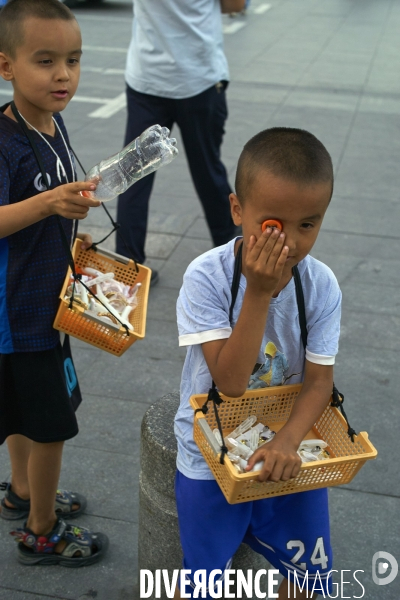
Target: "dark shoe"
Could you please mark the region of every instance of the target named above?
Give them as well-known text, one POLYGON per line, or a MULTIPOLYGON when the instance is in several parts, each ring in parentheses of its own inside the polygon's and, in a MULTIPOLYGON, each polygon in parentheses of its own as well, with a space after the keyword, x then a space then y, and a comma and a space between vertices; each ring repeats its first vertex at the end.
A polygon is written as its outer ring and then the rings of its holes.
MULTIPOLYGON (((14 493, 11 489, 11 484, 7 482, 4 497, 0 502, 1 508, 0 517, 6 520, 16 520, 28 517, 30 509, 30 500, 24 500, 14 493), (15 508, 8 507, 5 503, 6 498, 15 508)), ((63 490, 57 490, 55 504, 55 512, 62 515, 64 518, 68 518, 78 516, 83 513, 87 505, 87 500, 83 495, 63 490), (72 508, 74 504, 78 504, 80 508, 73 510, 72 508)))
POLYGON ((150 283, 150 287, 152 287, 156 285, 159 281, 159 274, 157 270, 153 269, 151 275, 150 283))
POLYGON ((108 546, 108 537, 102 533, 92 533, 86 528, 67 525, 62 519, 58 519, 52 531, 46 535, 36 535, 25 524, 24 527, 12 532, 11 535, 15 536, 18 543, 17 555, 19 562, 25 565, 51 565, 58 564, 62 566, 75 568, 89 565, 100 560, 104 555, 108 546), (55 553, 54 549, 61 540, 66 540, 66 546, 60 554, 55 553))
POLYGON ((11 489, 11 484, 6 482, 1 486, 5 486, 5 494, 3 499, 1 500, 0 505, 1 506, 0 517, 7 520, 16 520, 24 518, 28 516, 30 509, 30 500, 25 500, 16 495, 11 489), (15 508, 8 507, 5 503, 6 498, 15 508))

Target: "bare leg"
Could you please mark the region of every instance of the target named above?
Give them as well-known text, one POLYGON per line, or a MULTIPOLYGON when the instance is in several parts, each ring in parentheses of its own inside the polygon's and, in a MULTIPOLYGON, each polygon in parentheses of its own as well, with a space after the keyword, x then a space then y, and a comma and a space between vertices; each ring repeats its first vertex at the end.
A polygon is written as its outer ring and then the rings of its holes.
MULTIPOLYGON (((11 481, 12 487, 12 491, 22 499, 27 500, 30 498, 29 484, 28 479, 28 462, 33 442, 24 436, 17 434, 7 437, 7 444, 9 452, 12 472, 11 481)), ((12 507, 12 506, 6 499, 6 505, 12 507)))
MULTIPOLYGON (((12 491, 23 499, 30 499, 31 507, 27 522, 27 526, 37 535, 49 533, 53 528, 57 518, 54 504, 59 480, 64 442, 46 443, 37 443, 19 434, 10 436, 7 439, 12 469, 12 491)), ((67 543, 62 539, 56 547, 56 552, 61 552, 67 543)), ((5 499, 6 504, 11 507, 13 506, 5 499)))
POLYGON ((293 582, 289 583, 287 579, 283 579, 278 591, 279 595, 279 600, 284 600, 293 599, 300 600, 316 598, 316 595, 311 595, 311 592, 304 589, 301 592, 297 587, 295 591, 294 588, 293 582))
MULTIPOLYGON (((31 455, 35 442, 19 434, 15 434, 7 438, 7 442, 10 458, 12 470, 11 481, 12 491, 21 498, 25 500, 29 500, 31 495, 29 482, 28 469, 34 480, 37 467, 37 461, 41 462, 41 458, 36 458, 38 449, 31 455)), ((61 455, 59 459, 55 458, 54 444, 41 444, 35 443, 37 447, 41 448, 40 453, 42 455, 47 456, 47 451, 57 460, 61 460, 61 455), (48 451, 45 447, 49 447, 48 451)), ((58 485, 58 480, 61 464, 56 467, 58 473, 57 478, 57 482, 53 498, 55 498, 58 485)), ((7 499, 3 499, 8 507, 12 508, 14 506, 7 499)), ((74 503, 71 510, 79 510, 79 505, 74 503)), ((31 510, 35 516, 38 513, 33 509, 31 503, 31 510)), ((45 465, 52 464, 45 457, 45 465)), ((61 452, 62 454, 63 442, 60 442, 61 446, 61 452)))
POLYGON ((42 443, 32 442, 32 447, 28 463, 28 476, 31 504, 31 509, 27 523, 27 525, 35 534, 45 534, 51 531, 56 521, 56 517, 54 503, 60 474, 63 448, 64 442, 46 443, 42 443))

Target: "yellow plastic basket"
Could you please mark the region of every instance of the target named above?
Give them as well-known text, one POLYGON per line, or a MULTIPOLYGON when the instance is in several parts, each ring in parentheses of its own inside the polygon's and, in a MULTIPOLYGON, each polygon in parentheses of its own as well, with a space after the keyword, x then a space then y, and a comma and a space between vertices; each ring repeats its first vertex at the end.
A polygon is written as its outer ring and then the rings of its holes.
MULTIPOLYGON (((297 477, 285 482, 258 482, 256 472, 239 474, 227 456, 223 465, 219 461, 221 449, 213 433, 217 425, 213 409, 210 401, 207 415, 200 412, 196 413, 194 419, 194 439, 208 464, 228 502, 232 504, 349 483, 367 460, 375 458, 378 452, 370 442, 366 432, 359 433, 352 442, 347 433, 347 424, 340 411, 329 404, 306 438, 311 439, 323 439, 328 445, 327 449, 331 458, 326 460, 303 463, 297 477)), ((247 391, 242 397, 234 399, 221 395, 224 402, 218 406, 218 413, 221 421, 224 437, 239 425, 248 416, 255 414, 260 422, 277 432, 287 422, 295 400, 301 389, 301 384, 297 384, 247 391)), ((190 402, 194 409, 201 408, 208 397, 205 394, 191 396, 190 402)))
POLYGON ((108 324, 100 319, 84 314, 84 310, 78 303, 74 303, 72 308, 69 308, 69 300, 64 299, 71 275, 71 269, 69 269, 60 295, 60 305, 53 326, 58 330, 117 356, 121 356, 134 342, 144 338, 145 334, 148 298, 150 284, 151 270, 143 265, 138 265, 138 273, 133 261, 99 246, 96 250, 81 250, 81 240, 76 239, 72 252, 76 268, 90 267, 97 269, 105 273, 114 271, 116 280, 132 286, 140 282, 141 286, 138 292, 138 304, 129 317, 129 321, 135 329, 128 334, 123 326, 115 324, 108 324))

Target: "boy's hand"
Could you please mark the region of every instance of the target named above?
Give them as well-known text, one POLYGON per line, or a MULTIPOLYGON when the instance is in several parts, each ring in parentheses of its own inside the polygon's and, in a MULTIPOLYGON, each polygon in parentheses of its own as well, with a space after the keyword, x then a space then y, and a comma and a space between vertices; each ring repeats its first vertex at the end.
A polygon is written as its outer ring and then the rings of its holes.
POLYGON ((91 207, 98 207, 101 203, 93 198, 81 196, 81 192, 86 191, 92 191, 96 189, 96 185, 90 181, 88 182, 76 182, 59 186, 47 192, 42 193, 46 196, 47 207, 49 215, 57 214, 69 219, 83 219, 87 216, 88 212, 91 207))
POLYGON ((244 260, 245 272, 248 287, 255 291, 268 294, 272 294, 280 281, 289 251, 288 247, 284 245, 285 237, 285 233, 280 231, 276 228, 272 229, 267 227, 257 240, 254 235, 251 236, 246 250, 246 255, 244 260))
POLYGON ((81 250, 85 250, 89 249, 92 245, 93 242, 92 237, 90 234, 86 233, 81 233, 79 232, 77 237, 78 237, 82 240, 81 249, 81 250))
POLYGON ((301 464, 301 460, 297 452, 298 448, 289 443, 285 438, 280 437, 278 432, 273 439, 256 450, 249 460, 246 468, 246 472, 250 471, 257 462, 264 461, 263 467, 259 476, 259 481, 271 481, 275 482, 282 481, 286 481, 297 476, 300 470, 301 464))

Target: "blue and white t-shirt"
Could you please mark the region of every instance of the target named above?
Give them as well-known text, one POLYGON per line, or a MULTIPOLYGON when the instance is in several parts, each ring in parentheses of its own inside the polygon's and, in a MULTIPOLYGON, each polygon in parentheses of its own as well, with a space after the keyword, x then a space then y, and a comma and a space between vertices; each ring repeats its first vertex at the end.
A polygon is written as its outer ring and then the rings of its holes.
MULTIPOLYGON (((212 380, 200 345, 209 341, 228 338, 232 330, 229 320, 229 313, 234 265, 234 239, 227 244, 214 249, 200 256, 190 264, 185 274, 177 303, 177 316, 180 346, 188 346, 181 381, 181 401, 175 420, 175 433, 178 444, 177 468, 186 476, 193 479, 214 479, 193 438, 193 421, 194 413, 189 401, 191 394, 208 393, 212 380)), ((290 280, 288 284, 270 304, 266 326, 255 370, 249 381, 249 389, 255 389, 278 385, 299 383, 303 381, 305 358, 311 362, 323 365, 334 365, 340 332, 341 292, 334 274, 326 265, 308 255, 298 264, 305 300, 308 335, 306 354, 302 344, 294 279, 290 280)), ((241 275, 238 293, 233 312, 233 326, 238 319, 246 286, 246 278, 241 275)))
MULTIPOLYGON (((59 332, 52 327, 59 303, 59 295, 67 272, 68 258, 62 242, 56 216, 50 216, 0 240, 0 354, 47 350, 56 346, 59 340, 59 332)), ((0 108, 0 206, 19 202, 45 191, 41 172, 30 144, 19 124, 3 114, 7 105, 0 108)), ((63 175, 60 182, 56 166, 56 157, 48 145, 37 133, 33 132, 38 149, 41 154, 51 188, 67 182, 63 175)), ((70 158, 57 128, 55 136, 43 135, 61 159, 69 181, 73 181, 70 158)), ((61 222, 68 240, 73 236, 73 220, 60 217, 61 222)), ((68 137, 61 116, 56 113, 55 118, 67 141, 68 137)))

